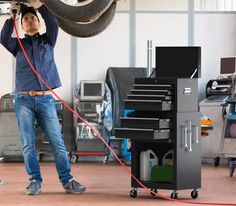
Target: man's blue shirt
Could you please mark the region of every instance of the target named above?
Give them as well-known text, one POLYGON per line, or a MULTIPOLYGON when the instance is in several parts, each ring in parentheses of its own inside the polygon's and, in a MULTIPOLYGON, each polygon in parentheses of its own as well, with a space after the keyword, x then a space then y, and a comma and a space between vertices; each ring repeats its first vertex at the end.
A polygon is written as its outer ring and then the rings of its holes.
MULTIPOLYGON (((54 47, 57 39, 58 31, 58 24, 57 20, 47 9, 43 4, 38 10, 45 22, 46 28, 46 33, 41 35, 37 34, 33 36, 25 35, 25 37, 21 39, 23 45, 28 55, 31 62, 37 71, 50 87, 53 89, 61 86, 61 83, 57 69, 54 59, 54 47)), ((13 38, 12 35, 14 27, 12 19, 7 19, 5 23, 1 32, 1 44, 11 53, 16 57, 16 77, 15 88, 16 92, 19 91, 31 91, 29 90, 43 91, 48 90, 45 86, 31 69, 24 55, 22 50, 19 45, 17 38, 13 38)))

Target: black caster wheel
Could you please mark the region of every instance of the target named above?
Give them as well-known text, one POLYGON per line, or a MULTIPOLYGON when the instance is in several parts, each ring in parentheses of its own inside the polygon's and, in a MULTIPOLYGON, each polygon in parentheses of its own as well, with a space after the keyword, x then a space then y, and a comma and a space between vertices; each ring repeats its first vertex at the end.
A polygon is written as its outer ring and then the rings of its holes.
POLYGON ((229 169, 230 177, 233 177, 234 171, 235 169, 235 165, 233 161, 230 161, 229 165, 229 169))
POLYGON ((132 198, 136 198, 137 196, 137 190, 138 189, 134 188, 130 191, 130 195, 132 198))
POLYGON ((178 193, 176 192, 172 192, 170 197, 173 199, 178 199, 178 193))
POLYGON ((214 160, 214 166, 217 167, 219 166, 220 161, 220 157, 216 157, 214 160))
POLYGON ((230 176, 231 177, 233 177, 234 172, 234 168, 229 168, 230 176))
POLYGON ((198 197, 198 191, 197 190, 193 190, 191 193, 191 197, 194 199, 197 199, 198 197))
MULTIPOLYGON (((157 193, 157 189, 156 188, 152 188, 151 191, 155 193, 157 193)), ((151 193, 150 192, 151 196, 157 196, 155 194, 151 193)))
POLYGON ((230 169, 230 177, 233 177, 234 171, 233 169, 230 169))
POLYGON ((74 155, 72 155, 70 160, 72 164, 74 164, 78 162, 78 156, 74 155))

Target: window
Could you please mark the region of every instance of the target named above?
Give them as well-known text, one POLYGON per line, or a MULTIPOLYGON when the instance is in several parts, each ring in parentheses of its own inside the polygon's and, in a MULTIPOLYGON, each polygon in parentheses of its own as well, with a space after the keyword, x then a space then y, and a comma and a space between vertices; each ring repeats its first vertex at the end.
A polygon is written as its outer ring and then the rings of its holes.
POLYGON ((136 7, 137 11, 174 11, 187 11, 188 9, 188 0, 174 0, 174 2, 173 4, 173 0, 136 0, 136 7))
POLYGON ((195 0, 195 10, 198 11, 236 11, 236 0, 195 0))

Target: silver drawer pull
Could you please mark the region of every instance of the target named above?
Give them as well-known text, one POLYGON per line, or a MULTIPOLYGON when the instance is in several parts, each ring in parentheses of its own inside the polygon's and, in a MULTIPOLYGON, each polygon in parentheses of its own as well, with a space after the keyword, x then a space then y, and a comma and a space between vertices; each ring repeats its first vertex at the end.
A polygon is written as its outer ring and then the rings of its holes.
POLYGON ((192 95, 192 89, 190 88, 184 88, 183 94, 186 95, 192 95))

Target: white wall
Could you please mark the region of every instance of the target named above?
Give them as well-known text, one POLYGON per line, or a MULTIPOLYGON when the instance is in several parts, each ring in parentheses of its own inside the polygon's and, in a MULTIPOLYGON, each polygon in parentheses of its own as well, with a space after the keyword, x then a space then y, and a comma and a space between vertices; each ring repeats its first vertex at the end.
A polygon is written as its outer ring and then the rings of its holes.
MULTIPOLYGON (((1 96, 7 93, 11 93, 13 90, 13 69, 13 59, 11 54, 0 44, 0 96, 1 96)), ((6 17, 1 16, 0 19, 0 25, 2 25, 3 25, 6 19, 6 17)), ((0 27, 1 29, 1 26, 0 27)))
POLYGON ((185 14, 168 14, 146 13, 139 13, 136 18, 137 22, 136 31, 136 67, 147 67, 147 41, 152 39, 153 47, 153 61, 152 67, 155 68, 155 46, 187 46, 188 42, 188 16, 185 14))
POLYGON ((83 39, 79 38, 78 41, 78 82, 81 80, 104 80, 106 70, 110 67, 125 67, 129 66, 129 14, 125 13, 117 13, 113 21, 109 27, 103 32, 95 37, 83 39))
POLYGON ((202 47, 202 73, 200 81, 199 88, 200 99, 203 99, 205 96, 205 88, 206 84, 209 80, 217 77, 220 73, 220 57, 236 56, 236 14, 198 14, 195 18, 195 44, 202 47))
POLYGON ((71 68, 71 36, 66 33, 60 29, 59 32, 54 54, 55 56, 55 60, 58 70, 62 84, 62 87, 59 88, 55 90, 56 93, 63 98, 66 102, 71 102, 72 96, 72 87, 71 68))
POLYGON ((174 3, 173 0, 136 0, 136 6, 137 10, 152 11, 169 10, 187 10, 188 8, 188 0, 174 0, 174 3))

